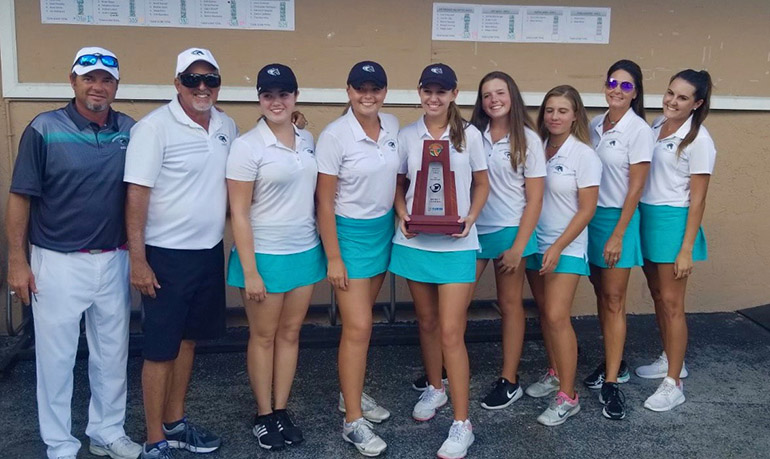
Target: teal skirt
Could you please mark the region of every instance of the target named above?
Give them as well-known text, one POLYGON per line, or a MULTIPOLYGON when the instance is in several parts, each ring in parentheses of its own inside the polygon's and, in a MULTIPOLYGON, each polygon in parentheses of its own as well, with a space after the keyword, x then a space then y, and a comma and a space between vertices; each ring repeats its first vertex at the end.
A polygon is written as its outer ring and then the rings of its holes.
POLYGON ((468 250, 448 252, 436 252, 412 248, 397 244, 393 244, 389 270, 394 274, 416 282, 439 284, 460 283, 475 283, 476 257, 476 250, 468 250))
MULTIPOLYGON (((479 242, 482 250, 476 254, 476 259, 496 259, 500 257, 504 251, 510 249, 513 244, 518 233, 519 227, 507 227, 492 233, 478 235, 479 242)), ((526 257, 537 252, 537 244, 535 231, 533 231, 521 256, 526 257)))
MULTIPOLYGON (((621 209, 597 206, 595 214, 588 226, 588 259, 590 263, 601 268, 608 268, 603 256, 605 244, 611 235, 621 215, 621 209)), ((638 208, 632 216, 623 238, 623 244, 620 258, 615 267, 620 268, 630 268, 643 265, 640 235, 640 214, 638 208)))
MULTIPOLYGON (((284 293, 299 287, 314 284, 326 278, 326 261, 321 243, 309 250, 293 254, 281 255, 255 253, 255 258, 257 265, 257 269, 264 282, 267 293, 284 293)), ((244 274, 240 260, 235 247, 232 248, 228 264, 227 284, 239 288, 245 288, 244 274)))
MULTIPOLYGON (((674 263, 681 248, 685 232, 689 207, 678 207, 663 205, 651 205, 640 203, 641 221, 640 229, 641 237, 641 245, 643 258, 655 263, 674 263)), ((707 259, 708 255, 707 246, 704 232, 701 226, 696 237, 692 253, 693 261, 702 261, 707 259)))
MULTIPOLYGON (((561 255, 558 264, 553 272, 558 273, 575 274, 584 276, 588 276, 590 272, 587 260, 579 257, 565 255, 561 255)), ((542 266, 543 254, 536 253, 527 258, 526 269, 530 270, 539 271, 542 266)))
POLYGON ((391 254, 392 239, 394 234, 394 211, 392 210, 380 217, 369 219, 354 219, 336 216, 337 233, 341 254, 349 279, 370 278, 383 273, 387 271, 391 254))

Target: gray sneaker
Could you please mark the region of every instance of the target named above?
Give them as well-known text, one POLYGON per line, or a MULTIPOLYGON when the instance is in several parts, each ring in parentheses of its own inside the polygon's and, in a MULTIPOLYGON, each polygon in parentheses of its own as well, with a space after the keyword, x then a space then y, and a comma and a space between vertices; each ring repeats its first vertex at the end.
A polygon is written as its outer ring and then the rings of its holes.
POLYGON ((536 398, 544 397, 558 391, 560 387, 560 382, 553 369, 549 368, 547 372, 537 382, 532 384, 526 388, 525 393, 529 396, 536 398))
POLYGON ((560 392, 559 392, 550 403, 549 406, 536 420, 541 424, 547 426, 556 426, 564 423, 568 418, 573 416, 581 410, 577 393, 575 395, 574 403, 567 400, 567 396, 560 392))
POLYGON ((387 444, 373 430, 373 424, 364 418, 360 418, 348 425, 343 419, 343 429, 342 436, 345 441, 353 444, 362 455, 369 457, 374 457, 379 455, 387 448, 387 444))
MULTIPOLYGON (((362 413, 364 418, 371 422, 380 423, 388 419, 392 415, 388 410, 381 406, 370 396, 365 393, 362 393, 361 403, 362 413)), ((339 393, 338 410, 343 413, 346 413, 346 410, 343 396, 341 392, 339 393)))
POLYGON ((154 447, 147 452, 146 444, 142 447, 140 459, 173 459, 174 457, 173 449, 171 449, 167 441, 162 441, 154 447))

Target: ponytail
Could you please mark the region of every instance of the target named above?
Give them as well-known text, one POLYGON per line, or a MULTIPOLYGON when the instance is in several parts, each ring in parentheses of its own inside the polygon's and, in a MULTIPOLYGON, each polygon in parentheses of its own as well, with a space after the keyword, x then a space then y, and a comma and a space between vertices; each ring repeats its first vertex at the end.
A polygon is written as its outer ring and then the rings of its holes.
POLYGON ((678 147, 677 152, 677 157, 681 155, 681 152, 695 140, 703 123, 708 115, 710 108, 710 98, 713 86, 710 74, 706 70, 696 71, 692 69, 686 69, 674 75, 670 81, 680 78, 692 85, 695 89, 693 96, 695 101, 702 100, 702 104, 693 111, 691 126, 689 131, 678 147))
POLYGON ((455 149, 459 152, 463 151, 465 144, 465 129, 467 122, 463 119, 459 108, 453 100, 449 105, 448 112, 448 122, 450 130, 450 140, 455 149))

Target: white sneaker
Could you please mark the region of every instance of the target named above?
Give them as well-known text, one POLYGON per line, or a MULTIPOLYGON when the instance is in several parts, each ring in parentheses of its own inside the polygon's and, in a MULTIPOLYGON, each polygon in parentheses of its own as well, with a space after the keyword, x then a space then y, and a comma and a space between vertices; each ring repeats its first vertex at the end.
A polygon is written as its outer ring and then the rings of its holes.
POLYGON ((541 424, 547 426, 556 426, 564 423, 568 418, 577 414, 580 410, 579 398, 577 392, 575 395, 574 403, 568 401, 567 395, 562 392, 559 392, 550 403, 548 407, 536 420, 541 424))
POLYGON ((415 404, 412 415, 415 420, 420 421, 427 421, 431 419, 435 416, 437 409, 443 406, 447 403, 448 399, 445 388, 437 389, 430 384, 427 389, 422 392, 417 403, 415 404))
POLYGON ((379 455, 387 448, 387 444, 373 430, 373 425, 364 418, 361 418, 349 424, 343 421, 343 429, 342 436, 345 441, 353 444, 362 455, 369 457, 374 457, 379 455))
POLYGON ((525 393, 531 397, 538 398, 544 397, 558 391, 560 387, 560 382, 553 369, 549 368, 545 374, 537 382, 530 385, 526 388, 525 393))
MULTIPOLYGON (((361 403, 362 413, 364 418, 371 422, 379 423, 390 418, 391 414, 388 410, 381 406, 371 397, 365 393, 362 393, 361 403)), ((344 414, 346 411, 343 395, 340 391, 339 395, 338 410, 344 414)))
POLYGON ((658 412, 668 411, 685 402, 685 397, 683 391, 683 385, 681 381, 678 386, 674 380, 669 377, 665 377, 654 394, 647 398, 644 404, 645 408, 658 412))
POLYGON ((442 459, 459 459, 465 457, 468 449, 473 443, 475 439, 473 432, 473 428, 469 419, 463 421, 455 420, 450 428, 448 436, 438 451, 437 456, 442 459))
MULTIPOLYGON (((666 377, 668 372, 668 361, 666 353, 664 351, 657 360, 650 364, 638 367, 635 370, 636 375, 642 378, 649 379, 658 379, 666 377)), ((684 363, 680 372, 680 378, 685 378, 688 376, 688 372, 684 363)))
POLYGON ((113 459, 136 459, 142 452, 142 446, 137 443, 132 441, 128 436, 122 436, 111 443, 107 445, 100 445, 92 440, 89 445, 89 450, 91 454, 98 456, 108 456, 113 459))

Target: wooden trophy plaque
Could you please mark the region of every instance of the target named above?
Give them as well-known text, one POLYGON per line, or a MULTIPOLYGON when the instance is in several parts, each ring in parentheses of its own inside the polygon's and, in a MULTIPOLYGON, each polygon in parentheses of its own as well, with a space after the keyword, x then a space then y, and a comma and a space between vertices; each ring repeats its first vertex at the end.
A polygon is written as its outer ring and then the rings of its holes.
POLYGON ((422 165, 416 176, 415 191, 410 219, 406 226, 409 232, 421 233, 444 234, 448 235, 462 233, 465 223, 459 223, 454 172, 450 168, 450 153, 449 140, 425 140, 423 146, 422 165))

